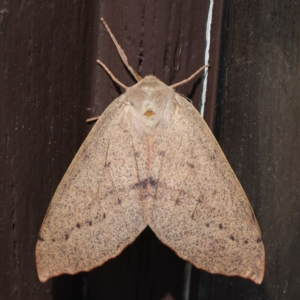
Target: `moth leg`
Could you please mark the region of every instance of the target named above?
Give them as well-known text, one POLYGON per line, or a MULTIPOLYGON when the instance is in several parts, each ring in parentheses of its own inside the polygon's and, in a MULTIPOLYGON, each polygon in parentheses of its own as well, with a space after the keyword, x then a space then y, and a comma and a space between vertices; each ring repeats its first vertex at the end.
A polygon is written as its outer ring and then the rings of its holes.
POLYGON ((210 65, 208 64, 204 66, 203 66, 194 73, 189 77, 188 78, 181 81, 177 83, 170 86, 170 87, 174 88, 184 84, 191 80, 192 79, 199 73, 204 69, 209 67, 210 65))
MULTIPOLYGON (((114 82, 115 82, 126 90, 129 88, 126 86, 118 80, 106 66, 106 65, 99 60, 96 61, 96 62, 103 67, 106 72, 107 72, 114 82)), ((93 117, 86 120, 86 123, 92 122, 98 120, 98 118, 101 116, 96 116, 98 117, 93 117)))
POLYGON ((110 36, 113 41, 120 56, 124 64, 128 69, 137 81, 141 81, 142 79, 137 73, 137 72, 133 70, 133 69, 128 63, 128 61, 124 51, 118 43, 107 24, 103 18, 100 18, 101 21, 105 27, 110 36))
POLYGON ((89 123, 97 120, 101 117, 99 116, 95 117, 94 117, 87 119, 86 118, 86 123, 89 123))

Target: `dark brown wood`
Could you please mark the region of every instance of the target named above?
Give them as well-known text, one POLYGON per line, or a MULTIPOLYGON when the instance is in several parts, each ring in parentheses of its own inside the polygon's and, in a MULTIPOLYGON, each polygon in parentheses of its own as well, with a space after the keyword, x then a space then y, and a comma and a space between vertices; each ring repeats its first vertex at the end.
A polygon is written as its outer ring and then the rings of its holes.
POLYGON ((37 277, 34 254, 38 231, 52 195, 60 180, 91 126, 84 123, 87 105, 85 100, 88 96, 93 64, 91 63, 93 46, 94 10, 98 8, 82 2, 59 1, 25 2, 9 1, 1 5, 0 11, 1 53, 1 74, 0 78, 1 100, 1 152, 1 165, 0 260, 0 299, 51 299, 51 281, 41 285, 37 277))
POLYGON ((224 28, 222 41, 221 78, 220 86, 221 92, 219 102, 224 105, 221 121, 220 144, 241 182, 249 198, 262 230, 266 253, 266 271, 265 278, 261 286, 256 286, 250 282, 235 278, 228 278, 220 276, 213 277, 206 299, 298 299, 300 295, 300 262, 299 258, 300 248, 299 230, 300 226, 300 188, 299 184, 300 172, 300 133, 300 92, 299 85, 300 63, 299 59, 300 43, 300 1, 224 1, 224 28))
POLYGON ((216 3, 214 3, 213 8, 212 20, 211 29, 211 38, 209 56, 209 65, 210 63, 209 74, 207 84, 207 88, 206 101, 204 113, 204 118, 210 128, 213 130, 215 126, 216 112, 216 105, 217 97, 219 92, 218 88, 220 77, 219 69, 220 63, 219 63, 221 52, 220 53, 221 39, 221 33, 223 26, 224 21, 223 18, 223 0, 220 0, 216 3))

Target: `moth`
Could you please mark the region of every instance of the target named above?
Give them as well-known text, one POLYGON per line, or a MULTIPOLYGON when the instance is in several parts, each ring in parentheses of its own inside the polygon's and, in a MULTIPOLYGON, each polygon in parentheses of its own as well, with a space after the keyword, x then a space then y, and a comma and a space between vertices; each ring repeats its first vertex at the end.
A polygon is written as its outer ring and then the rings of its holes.
POLYGON ((99 118, 70 165, 55 193, 48 209, 41 228, 36 249, 36 260, 39 279, 44 282, 51 277, 65 273, 72 274, 93 269, 118 255, 149 225, 161 242, 173 249, 179 257, 208 272, 247 278, 259 284, 263 279, 265 264, 265 254, 260 230, 254 214, 246 195, 209 128, 193 105, 174 91, 174 87, 187 82, 207 66, 201 68, 187 79, 172 86, 168 86, 152 75, 142 79, 129 65, 126 56, 103 19, 103 23, 114 42, 121 58, 138 82, 130 88, 120 83, 101 61, 97 61, 126 92, 116 99, 99 118))

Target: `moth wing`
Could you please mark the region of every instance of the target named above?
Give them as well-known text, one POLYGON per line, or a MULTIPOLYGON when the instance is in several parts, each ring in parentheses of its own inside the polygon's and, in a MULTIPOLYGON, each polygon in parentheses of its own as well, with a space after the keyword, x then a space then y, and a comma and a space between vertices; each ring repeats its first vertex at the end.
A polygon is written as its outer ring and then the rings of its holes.
POLYGON ((181 105, 176 111, 171 124, 168 129, 162 132, 156 141, 157 147, 154 151, 158 153, 166 153, 160 162, 156 161, 157 171, 157 184, 155 194, 149 206, 148 224, 162 242, 170 247, 182 258, 189 261, 198 268, 214 273, 222 274, 231 276, 236 275, 250 279, 257 283, 261 283, 264 272, 265 255, 259 227, 249 202, 239 182, 210 130, 196 109, 176 93, 177 102, 181 105))
POLYGON ((130 136, 130 126, 122 96, 113 102, 101 116, 79 150, 58 187, 51 202, 41 228, 36 249, 36 259, 39 278, 43 282, 52 277, 64 273, 73 274, 82 271, 87 271, 100 265, 119 254, 126 246, 133 242, 146 225, 140 198, 140 191, 137 187, 139 182, 136 166, 134 151, 130 136))

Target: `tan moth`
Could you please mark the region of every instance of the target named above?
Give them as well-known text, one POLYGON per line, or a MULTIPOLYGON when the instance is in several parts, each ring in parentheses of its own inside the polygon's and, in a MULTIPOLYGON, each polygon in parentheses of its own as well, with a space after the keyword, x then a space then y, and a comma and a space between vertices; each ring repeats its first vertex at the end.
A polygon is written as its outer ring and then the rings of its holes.
POLYGON ((174 91, 175 87, 188 81, 201 71, 205 66, 200 69, 186 80, 172 86, 167 86, 154 76, 147 76, 142 80, 128 64, 127 59, 105 22, 101 19, 113 40, 124 63, 139 82, 131 87, 126 87, 115 78, 102 62, 97 61, 126 92, 116 99, 104 112, 98 120, 76 155, 58 187, 54 195, 42 224, 36 249, 36 261, 39 278, 43 283, 50 278, 64 273, 73 274, 83 271, 89 271, 121 253, 124 248, 133 242, 146 226, 150 227, 161 241, 172 249, 182 258, 189 261, 198 268, 214 273, 247 278, 261 284, 263 278, 265 265, 265 255, 260 230, 249 202, 239 182, 210 130, 196 109, 185 99, 174 91))

